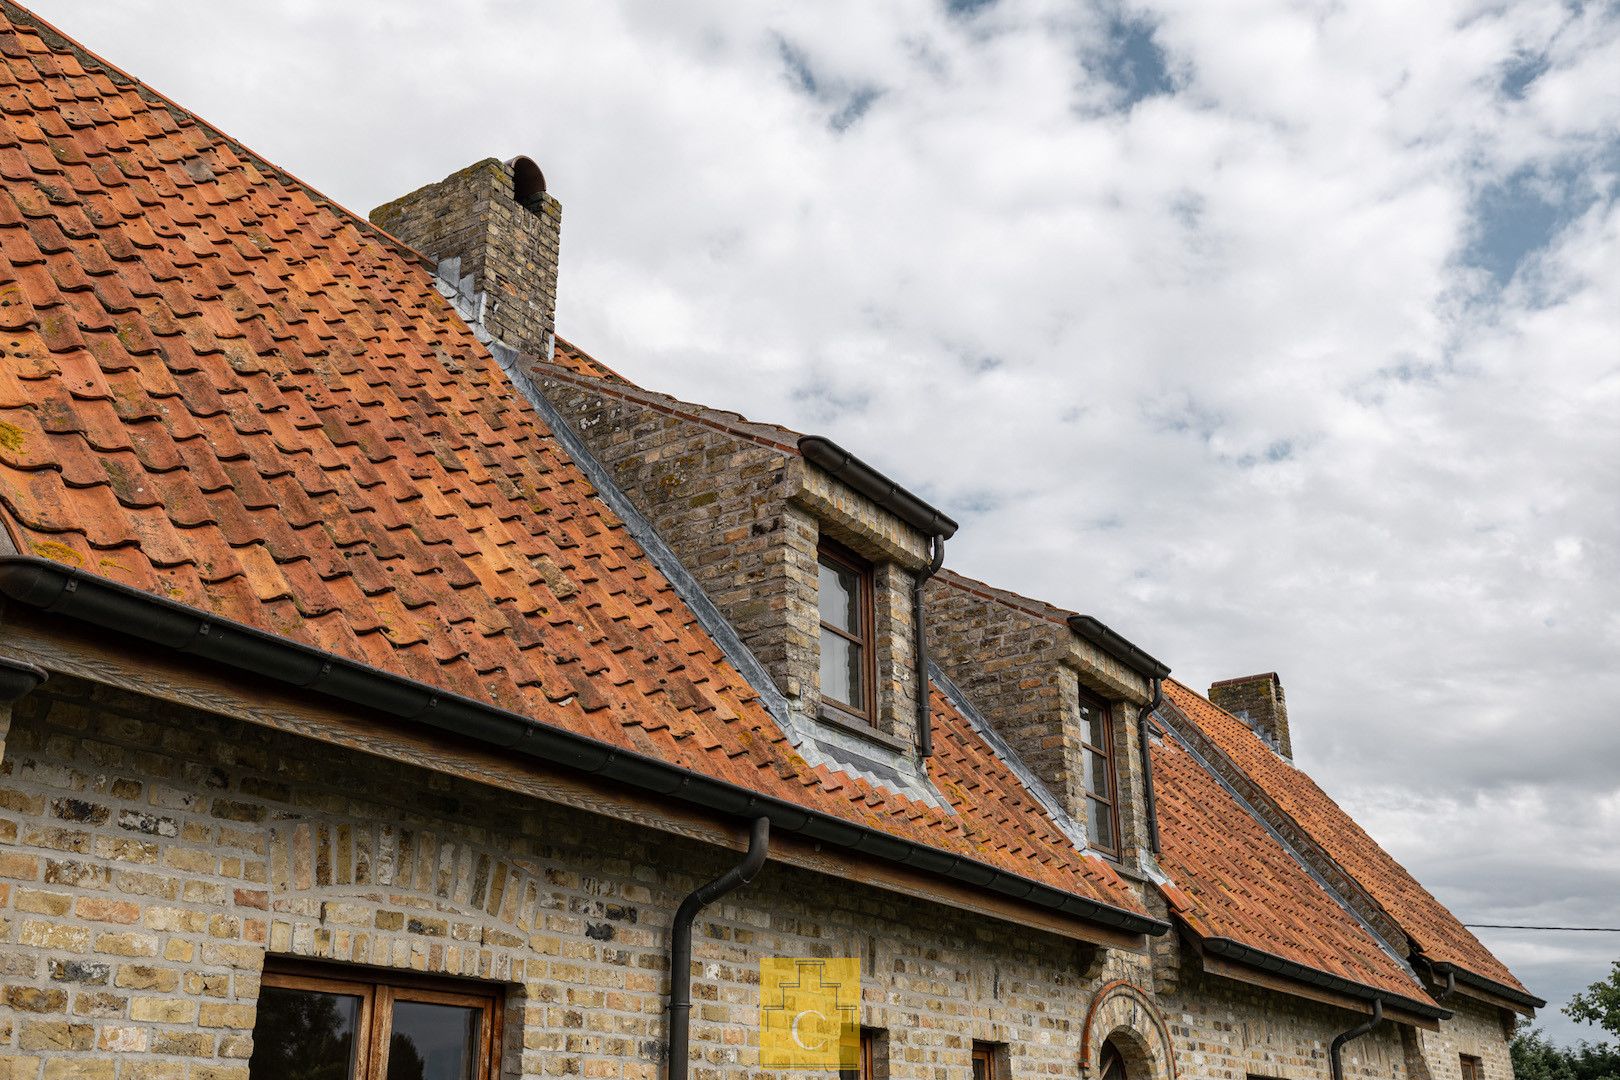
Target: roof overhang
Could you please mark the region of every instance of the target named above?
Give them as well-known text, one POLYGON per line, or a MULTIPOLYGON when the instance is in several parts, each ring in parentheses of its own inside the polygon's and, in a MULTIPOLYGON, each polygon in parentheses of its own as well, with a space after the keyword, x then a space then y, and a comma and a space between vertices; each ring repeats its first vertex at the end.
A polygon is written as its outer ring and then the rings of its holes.
POLYGON ((1377 989, 1276 955, 1228 938, 1200 938, 1197 942, 1203 954, 1204 967, 1211 973, 1288 991, 1290 987, 1278 983, 1293 984, 1293 992, 1309 989, 1324 992, 1305 995, 1370 1013, 1374 999, 1381 1000, 1392 1019, 1431 1029, 1452 1016, 1450 1011, 1432 1002, 1377 989))
POLYGON ((797 445, 802 457, 925 535, 948 539, 958 530, 956 522, 829 439, 821 436, 808 435, 800 438, 797 445))
POLYGON ((1170 674, 1170 667, 1152 656, 1094 617, 1086 615, 1075 614, 1067 617, 1067 624, 1076 635, 1128 668, 1148 679, 1162 679, 1170 674))
POLYGON ((982 862, 897 837, 883 831, 767 796, 710 776, 554 726, 260 630, 42 558, 0 556, 0 595, 34 609, 60 615, 171 650, 479 743, 734 818, 769 817, 775 830, 829 845, 1098 925, 1116 935, 1163 935, 1170 925, 1162 920, 1065 891, 982 862))
POLYGON ((1547 1002, 1531 994, 1484 977, 1452 964, 1437 962, 1428 962, 1429 969, 1441 976, 1453 975, 1457 983, 1465 992, 1474 991, 1493 1004, 1505 1005, 1522 1014, 1531 1015, 1534 1011, 1545 1007, 1547 1002))

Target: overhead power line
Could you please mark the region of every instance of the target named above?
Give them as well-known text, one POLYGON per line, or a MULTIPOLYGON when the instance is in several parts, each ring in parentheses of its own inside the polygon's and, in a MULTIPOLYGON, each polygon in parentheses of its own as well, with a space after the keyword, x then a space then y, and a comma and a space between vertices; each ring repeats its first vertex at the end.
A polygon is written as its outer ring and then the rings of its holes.
POLYGON ((1607 932, 1620 933, 1620 927, 1572 926, 1554 926, 1511 924, 1477 924, 1463 924, 1470 928, 1510 929, 1521 930, 1595 932, 1607 932))

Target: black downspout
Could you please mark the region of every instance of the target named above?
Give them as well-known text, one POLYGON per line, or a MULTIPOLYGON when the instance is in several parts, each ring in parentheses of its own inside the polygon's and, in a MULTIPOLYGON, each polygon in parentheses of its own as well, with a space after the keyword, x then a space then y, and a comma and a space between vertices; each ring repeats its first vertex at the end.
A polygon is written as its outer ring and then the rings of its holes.
POLYGON ((769 849, 770 819, 762 816, 753 820, 748 848, 743 859, 720 876, 696 889, 681 902, 674 917, 670 950, 669 1055, 667 1080, 686 1080, 689 1070, 692 939, 694 919, 704 907, 720 897, 750 882, 763 866, 769 849))
POLYGON ((914 586, 914 618, 917 685, 916 719, 918 752, 921 759, 932 756, 930 686, 928 671, 928 654, 924 613, 926 584, 942 567, 944 555, 944 537, 935 533, 930 538, 931 561, 925 571, 919 573, 914 586))
POLYGON ((1330 1045, 1330 1064, 1332 1080, 1343 1080, 1343 1070, 1341 1056, 1343 1045, 1370 1032, 1383 1020, 1383 1006, 1381 998, 1373 998, 1373 1014, 1369 1020, 1334 1037, 1330 1045))
POLYGON ((1153 697, 1139 712, 1138 721, 1139 748, 1149 846, 1150 852, 1156 856, 1160 853, 1160 838, 1156 812, 1156 802, 1149 744, 1149 718, 1162 702, 1162 678, 1153 678, 1153 697))

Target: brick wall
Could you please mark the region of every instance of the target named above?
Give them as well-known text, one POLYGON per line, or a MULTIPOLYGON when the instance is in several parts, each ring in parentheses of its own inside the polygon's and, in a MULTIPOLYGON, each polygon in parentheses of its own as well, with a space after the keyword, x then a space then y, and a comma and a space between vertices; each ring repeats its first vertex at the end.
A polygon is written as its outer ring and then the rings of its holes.
MULTIPOLYGON (((461 258, 461 273, 473 277, 473 287, 487 294, 483 322, 498 341, 524 352, 549 357, 554 337, 561 217, 560 203, 542 189, 525 205, 517 201, 514 165, 489 158, 371 211, 370 220, 432 259, 461 258)), ((529 163, 523 166, 535 178, 539 171, 529 163)))
POLYGON ((1486 1080, 1514 1080, 1503 1014, 1500 1009, 1460 994, 1455 994, 1443 1004, 1455 1014, 1452 1019, 1442 1024, 1439 1032, 1415 1031, 1408 1037, 1409 1071, 1415 1080, 1461 1080, 1461 1054, 1481 1059, 1486 1080))
MULTIPOLYGON (((19 703, 0 784, 0 1076, 243 1080, 266 952, 478 977, 507 987, 506 1075, 653 1079, 661 1074, 668 919, 682 895, 735 859, 731 853, 434 773, 61 678, 19 703)), ((857 956, 864 962, 863 1023, 887 1030, 887 1072, 895 1080, 969 1080, 971 1041, 1005 1042, 1012 1077, 1074 1077, 1086 1007, 1103 984, 1125 978, 1153 993, 1156 975, 1141 957, 1094 951, 1067 940, 773 863, 753 885, 704 911, 696 932, 693 1034, 697 1080, 761 1080, 777 1075, 757 1069, 757 960, 764 955, 857 956)), ((1162 979, 1158 997, 1184 1077, 1324 1076, 1326 1041, 1355 1018, 1335 1009, 1197 974, 1162 979)), ((1403 1080, 1401 1037, 1389 1027, 1357 1045, 1350 1076, 1403 1080)))

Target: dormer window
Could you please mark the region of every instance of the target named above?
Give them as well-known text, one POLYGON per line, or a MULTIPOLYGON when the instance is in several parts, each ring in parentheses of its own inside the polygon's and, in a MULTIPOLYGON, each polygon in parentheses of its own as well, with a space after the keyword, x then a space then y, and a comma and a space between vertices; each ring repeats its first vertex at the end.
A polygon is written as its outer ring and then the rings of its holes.
POLYGON ((819 575, 820 653, 819 672, 822 704, 840 714, 868 724, 875 724, 875 684, 873 634, 873 566, 839 546, 823 541, 818 549, 819 575))
POLYGON ((1100 853, 1117 858, 1120 851, 1119 825, 1111 711, 1107 703, 1081 692, 1079 701, 1082 739, 1083 774, 1086 802, 1088 839, 1092 847, 1100 853))

